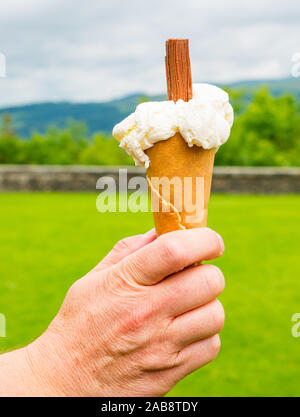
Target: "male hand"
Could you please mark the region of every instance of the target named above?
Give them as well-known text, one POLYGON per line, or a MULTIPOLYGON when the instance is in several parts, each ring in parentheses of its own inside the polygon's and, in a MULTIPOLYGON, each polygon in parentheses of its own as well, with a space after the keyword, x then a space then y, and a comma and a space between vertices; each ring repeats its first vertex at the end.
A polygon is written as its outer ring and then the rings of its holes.
POLYGON ((155 232, 151 231, 144 235, 134 236, 120 241, 106 257, 91 271, 71 287, 59 312, 45 333, 33 343, 26 348, 26 356, 31 369, 34 395, 97 396, 161 396, 168 392, 178 381, 215 358, 220 350, 219 334, 224 324, 224 313, 221 303, 215 299, 224 290, 224 277, 216 266, 204 264, 187 268, 191 265, 220 256, 225 249, 220 235, 207 228, 171 232, 156 238, 155 232))

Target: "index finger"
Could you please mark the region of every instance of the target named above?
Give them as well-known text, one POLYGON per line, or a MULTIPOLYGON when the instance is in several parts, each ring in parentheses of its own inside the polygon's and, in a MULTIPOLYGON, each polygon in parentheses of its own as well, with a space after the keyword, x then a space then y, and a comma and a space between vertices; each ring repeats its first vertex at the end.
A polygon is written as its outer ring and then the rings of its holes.
POLYGON ((224 244, 222 238, 215 232, 208 228, 196 228, 176 231, 168 233, 159 237, 154 241, 143 247, 134 253, 128 256, 119 263, 122 268, 125 275, 142 285, 152 285, 157 283, 167 276, 183 269, 197 262, 213 259, 222 255, 224 251, 224 244))

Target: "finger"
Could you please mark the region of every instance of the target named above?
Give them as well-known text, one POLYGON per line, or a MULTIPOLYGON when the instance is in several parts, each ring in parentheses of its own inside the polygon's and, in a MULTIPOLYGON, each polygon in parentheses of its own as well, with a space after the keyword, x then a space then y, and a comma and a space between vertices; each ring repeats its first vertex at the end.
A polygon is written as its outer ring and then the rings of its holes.
POLYGON ((95 271, 99 271, 118 263, 127 256, 133 253, 144 246, 156 239, 156 234, 155 229, 153 229, 144 234, 128 237, 123 239, 119 241, 103 260, 94 268, 95 271))
POLYGON ((174 319, 169 329, 171 338, 179 349, 203 339, 205 339, 218 333, 222 330, 224 323, 225 316, 223 307, 220 301, 214 300, 208 304, 199 308, 184 314, 174 319))
POLYGON ((159 237, 148 245, 138 250, 124 259, 122 264, 123 270, 129 279, 132 279, 138 283, 144 285, 152 285, 160 281, 167 276, 183 269, 188 266, 200 261, 212 259, 222 255, 224 249, 224 245, 221 237, 215 232, 207 228, 196 228, 170 232, 159 237))
POLYGON ((177 360, 181 364, 179 367, 177 372, 179 373, 178 378, 181 379, 187 375, 202 367, 216 358, 220 350, 221 344, 219 335, 215 335, 211 337, 194 343, 189 345, 179 352, 177 360))
POLYGON ((221 294, 225 286, 224 276, 219 268, 210 264, 201 265, 186 269, 171 276, 159 284, 156 288, 158 304, 159 303, 163 304, 164 313, 170 317, 175 317, 194 309, 204 305, 213 300, 221 294))

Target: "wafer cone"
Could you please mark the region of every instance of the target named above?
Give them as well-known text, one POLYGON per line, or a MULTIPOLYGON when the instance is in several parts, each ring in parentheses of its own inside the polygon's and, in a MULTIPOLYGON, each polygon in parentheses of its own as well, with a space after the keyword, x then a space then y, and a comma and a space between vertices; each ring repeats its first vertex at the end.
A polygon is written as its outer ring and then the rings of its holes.
POLYGON ((153 199, 158 198, 158 211, 153 211, 154 220, 157 236, 171 231, 206 226, 208 205, 210 193, 215 152, 215 148, 207 150, 197 146, 189 147, 183 139, 181 135, 178 133, 170 139, 158 142, 151 148, 149 148, 146 152, 151 161, 146 173, 150 195, 153 208, 153 199), (185 186, 180 190, 172 188, 168 199, 166 200, 161 188, 157 188, 156 183, 153 179, 166 177, 170 180, 175 177, 179 177, 183 185, 185 178, 193 178, 193 188, 187 192, 192 192, 192 196, 189 196, 195 204, 200 197, 201 203, 193 212, 187 211, 183 203, 180 207, 176 207, 178 200, 184 202, 187 191, 185 186), (199 192, 196 186, 196 178, 202 179, 202 184, 201 195, 195 193, 199 192), (176 191, 182 194, 180 196, 176 195, 176 191))

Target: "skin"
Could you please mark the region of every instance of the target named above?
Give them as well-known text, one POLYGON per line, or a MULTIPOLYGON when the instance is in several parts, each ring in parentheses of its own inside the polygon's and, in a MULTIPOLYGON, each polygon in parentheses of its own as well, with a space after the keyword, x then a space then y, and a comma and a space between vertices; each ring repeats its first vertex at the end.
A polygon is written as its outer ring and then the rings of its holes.
POLYGON ((215 266, 199 262, 213 259, 223 254, 224 246, 221 236, 207 228, 171 232, 157 238, 154 231, 121 240, 103 260, 85 276, 73 284, 69 290, 60 310, 44 334, 27 347, 0 356, 0 393, 4 396, 163 396, 182 378, 216 358, 220 348, 219 333, 224 325, 224 313, 221 303, 215 298, 224 290, 224 278, 221 271, 215 266))

